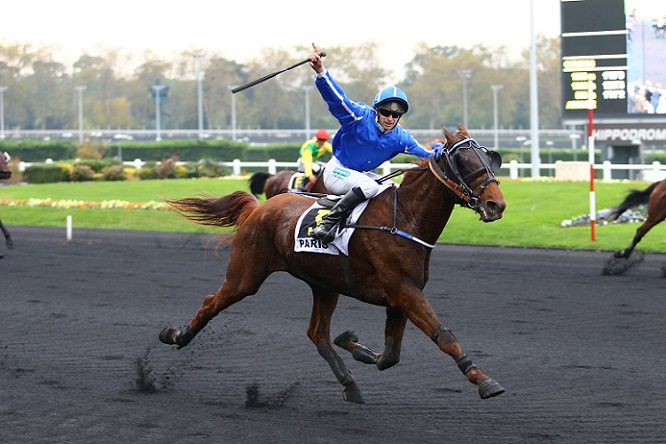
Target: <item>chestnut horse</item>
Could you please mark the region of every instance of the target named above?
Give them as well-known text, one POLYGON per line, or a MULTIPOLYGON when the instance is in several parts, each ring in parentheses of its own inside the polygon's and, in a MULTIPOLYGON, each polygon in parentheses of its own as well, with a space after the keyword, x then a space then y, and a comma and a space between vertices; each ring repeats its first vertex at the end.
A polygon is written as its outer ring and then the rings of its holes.
MULTIPOLYGON (((4 152, 0 152, 0 180, 6 180, 12 177, 12 171, 9 165, 9 162, 11 158, 8 153, 4 152)), ((0 230, 3 234, 6 240, 6 245, 8 249, 13 249, 13 242, 10 235, 8 231, 2 223, 0 219, 0 230)))
POLYGON ((614 252, 614 257, 628 259, 637 245, 642 239, 653 227, 666 219, 666 179, 665 179, 652 184, 644 190, 634 190, 630 191, 624 201, 620 204, 612 209, 609 216, 609 220, 614 220, 627 210, 642 204, 647 204, 648 216, 642 225, 637 229, 634 237, 626 249, 614 252))
POLYGON ((182 329, 167 327, 158 335, 162 343, 185 347, 209 321, 226 308, 257 292, 266 278, 273 272, 285 271, 307 283, 312 290, 313 304, 307 334, 344 388, 343 400, 358 403, 364 402, 357 383, 334 348, 330 336, 331 319, 341 293, 370 304, 386 307, 384 352, 376 353, 359 343, 355 334, 348 330, 337 337, 334 343, 352 354, 353 359, 376 365, 382 371, 399 363, 402 342, 407 320, 411 321, 445 353, 452 357, 468 381, 478 386, 479 395, 484 399, 504 393, 504 389, 475 365, 463 351, 454 335, 438 318, 423 292, 428 280, 430 255, 456 204, 473 209, 485 223, 502 218, 506 204, 494 174, 501 164, 501 156, 480 146, 460 124, 455 135, 443 127, 447 145, 441 156, 424 159, 405 173, 402 185, 390 187, 371 200, 360 217, 350 241, 348 256, 294 252, 295 228, 300 215, 313 204, 313 199, 296 194, 281 194, 260 204, 253 195, 241 190, 218 198, 205 196, 166 201, 169 205, 185 217, 200 224, 236 228, 224 282, 216 293, 207 296, 193 319, 182 329))
MULTIPOLYGON (((261 194, 266 194, 266 200, 277 195, 289 191, 290 187, 290 181, 296 172, 289 170, 284 170, 275 174, 271 174, 266 172, 256 172, 250 177, 249 182, 250 191, 258 198, 261 194)), ((307 192, 323 194, 327 194, 328 192, 323 182, 322 169, 315 182, 309 188, 307 192)))

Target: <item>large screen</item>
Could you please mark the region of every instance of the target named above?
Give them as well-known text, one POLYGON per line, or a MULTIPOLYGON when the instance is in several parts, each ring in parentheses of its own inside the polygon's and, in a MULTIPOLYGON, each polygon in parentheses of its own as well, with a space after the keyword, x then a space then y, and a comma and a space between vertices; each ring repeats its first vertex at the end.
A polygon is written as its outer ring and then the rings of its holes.
POLYGON ((642 118, 665 117, 666 113, 666 6, 665 0, 561 0, 561 28, 563 107, 563 118, 568 119, 585 118, 590 107, 595 110, 595 118, 617 118, 633 116, 642 118))

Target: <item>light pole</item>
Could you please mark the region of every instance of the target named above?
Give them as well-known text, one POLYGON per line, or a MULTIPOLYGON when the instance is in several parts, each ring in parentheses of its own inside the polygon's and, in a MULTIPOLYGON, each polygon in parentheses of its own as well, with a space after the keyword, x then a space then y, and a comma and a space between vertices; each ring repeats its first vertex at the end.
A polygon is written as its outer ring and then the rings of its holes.
POLYGON ((85 86, 76 86, 75 89, 78 94, 78 113, 79 135, 79 143, 83 143, 83 122, 82 101, 82 97, 83 91, 85 91, 87 87, 85 86))
MULTIPOLYGON (((524 159, 523 158, 523 147, 527 140, 527 138, 523 136, 518 136, 517 135, 516 140, 518 143, 519 153, 519 157, 520 163, 523 163, 524 159)), ((519 170, 519 175, 521 175, 520 171, 519 170)))
POLYGON ((467 88, 467 80, 471 78, 472 71, 468 69, 463 70, 459 70, 458 72, 460 76, 463 80, 463 124, 465 128, 468 128, 468 111, 467 88))
POLYGON ((235 141, 237 140, 236 129, 236 107, 235 96, 233 92, 231 91, 237 86, 233 85, 232 85, 227 87, 231 93, 231 116, 232 136, 232 140, 235 141))
POLYGON ((196 53, 192 55, 196 58, 197 80, 198 106, 198 123, 199 139, 203 139, 203 114, 202 91, 202 86, 203 76, 201 70, 201 60, 205 55, 202 53, 196 53))
POLYGON ((494 125, 494 149, 497 150, 498 148, 499 133, 498 124, 498 93, 503 87, 503 85, 490 85, 493 92, 493 103, 494 125))
POLYGON ((118 160, 122 162, 122 148, 121 143, 122 145, 122 140, 132 140, 132 137, 128 135, 124 134, 117 134, 113 137, 118 141, 117 154, 118 160))
POLYGON ((9 88, 6 86, 0 86, 0 139, 4 139, 5 137, 4 111, 4 92, 9 88))
POLYGON ((311 130, 310 119, 310 107, 309 94, 313 87, 309 85, 304 87, 305 95, 305 133, 306 131, 305 138, 309 140, 311 130))
POLYGON ((160 119, 161 117, 160 102, 160 97, 162 89, 164 89, 165 85, 161 85, 153 85, 152 88, 155 93, 156 119, 156 141, 161 141, 160 129, 161 125, 160 119))
MULTIPOLYGON (((569 137, 570 137, 572 144, 573 157, 574 161, 577 161, 577 141, 580 137, 580 135, 572 132, 569 137)), ((572 125, 572 131, 575 131, 575 129, 572 125)))
POLYGON ((530 0, 530 33, 531 37, 530 54, 530 107, 531 145, 531 177, 536 178, 540 177, 540 166, 541 162, 539 148, 539 120, 538 97, 537 72, 536 39, 534 21, 534 15, 536 7, 535 0, 530 0))

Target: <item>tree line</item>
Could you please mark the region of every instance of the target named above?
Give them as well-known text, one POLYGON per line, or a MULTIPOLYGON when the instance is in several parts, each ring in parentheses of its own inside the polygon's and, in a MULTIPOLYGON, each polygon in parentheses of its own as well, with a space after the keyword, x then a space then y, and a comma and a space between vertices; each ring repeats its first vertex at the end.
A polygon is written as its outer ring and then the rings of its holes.
MULTIPOLYGON (((3 89, 5 131, 77 129, 79 125, 79 99, 84 129, 155 129, 157 115, 154 94, 161 89, 160 124, 161 129, 197 129, 199 125, 199 75, 202 89, 203 129, 232 129, 232 88, 303 60, 311 50, 306 46, 291 48, 264 48, 258 57, 244 64, 213 54, 181 53, 172 60, 165 60, 146 52, 142 61, 127 74, 126 57, 117 50, 102 50, 97 54, 83 53, 70 67, 56 60, 46 48, 34 48, 28 43, 0 44, 0 85, 3 89)), ((509 60, 507 48, 478 45, 471 48, 452 46, 429 47, 423 44, 415 47, 413 59, 406 65, 405 75, 397 85, 404 89, 412 106, 402 122, 407 129, 438 129, 442 123, 453 128, 464 119, 463 88, 466 93, 469 128, 492 128, 494 119, 492 85, 497 85, 498 123, 500 128, 526 128, 530 127, 529 92, 529 47, 524 50, 519 60, 509 60)), ((306 65, 234 95, 237 128, 258 129, 303 129, 308 107, 311 128, 336 128, 338 123, 331 117, 313 84, 313 71, 306 65)), ((374 51, 375 42, 368 42, 361 45, 323 48, 327 53, 325 64, 351 99, 369 104, 378 90, 387 84, 390 72, 382 67, 374 51)), ((561 128, 560 46, 558 38, 537 37, 540 128, 561 128)))

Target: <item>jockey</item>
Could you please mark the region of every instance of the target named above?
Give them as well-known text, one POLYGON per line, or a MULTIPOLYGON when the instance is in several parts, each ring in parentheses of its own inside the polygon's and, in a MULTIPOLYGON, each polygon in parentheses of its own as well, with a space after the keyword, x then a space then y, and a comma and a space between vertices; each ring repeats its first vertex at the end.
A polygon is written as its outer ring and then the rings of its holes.
POLYGON ((380 90, 374 99, 372 107, 360 102, 350 100, 324 67, 323 61, 315 44, 313 44, 314 53, 310 54, 310 65, 316 73, 315 84, 333 116, 337 118, 341 126, 332 140, 333 156, 326 166, 323 176, 326 188, 332 193, 344 195, 316 227, 312 231, 312 236, 323 243, 328 243, 334 239, 337 225, 344 215, 361 203, 376 196, 384 188, 375 180, 381 177, 371 171, 402 152, 425 158, 442 151, 443 145, 439 143, 432 143, 433 151, 428 150, 417 141, 399 123, 400 117, 408 111, 409 105, 406 95, 400 88, 390 86, 380 90))
POLYGON ((305 142, 300 149, 298 162, 298 172, 305 173, 305 176, 297 188, 301 191, 307 191, 307 184, 312 183, 313 185, 322 167, 316 161, 325 154, 332 152, 332 145, 328 142, 329 134, 325 129, 321 129, 316 132, 315 138, 305 142))

